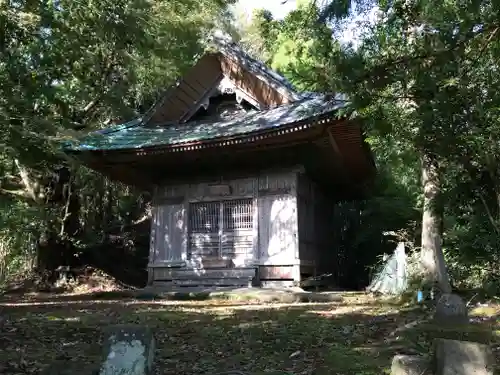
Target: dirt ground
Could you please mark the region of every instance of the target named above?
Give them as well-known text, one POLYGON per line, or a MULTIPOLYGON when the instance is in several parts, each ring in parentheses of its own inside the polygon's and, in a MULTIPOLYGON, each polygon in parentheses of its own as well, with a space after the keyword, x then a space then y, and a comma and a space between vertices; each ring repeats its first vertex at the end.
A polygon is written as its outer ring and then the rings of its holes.
POLYGON ((103 329, 113 324, 124 323, 144 324, 153 328, 157 342, 155 374, 216 374, 236 370, 244 374, 310 374, 379 375, 387 372, 394 353, 428 353, 433 336, 468 338, 488 342, 497 350, 500 344, 499 305, 487 305, 472 311, 475 321, 467 332, 447 332, 422 321, 430 314, 423 309, 405 308, 358 293, 345 295, 344 302, 280 304, 254 304, 248 301, 197 301, 93 300, 86 296, 24 296, 0 297, 0 327, 2 334, 0 342, 0 374, 62 374, 87 375, 96 370, 102 357, 103 329))

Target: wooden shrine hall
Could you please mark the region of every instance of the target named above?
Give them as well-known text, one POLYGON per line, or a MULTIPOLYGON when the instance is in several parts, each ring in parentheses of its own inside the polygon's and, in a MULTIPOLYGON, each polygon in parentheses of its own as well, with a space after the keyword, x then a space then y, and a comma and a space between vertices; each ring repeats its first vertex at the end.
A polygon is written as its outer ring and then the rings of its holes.
POLYGON ((191 286, 249 286, 294 285, 304 277, 328 271, 335 266, 337 240, 333 228, 342 224, 333 220, 336 202, 363 198, 368 193, 376 171, 370 151, 363 138, 360 124, 355 120, 343 118, 337 112, 347 104, 343 96, 297 92, 287 80, 247 54, 233 42, 213 39, 215 47, 201 56, 187 74, 168 90, 162 99, 146 114, 129 122, 92 133, 64 145, 64 151, 73 158, 112 179, 151 191, 154 196, 150 238, 149 284, 180 288, 191 286))

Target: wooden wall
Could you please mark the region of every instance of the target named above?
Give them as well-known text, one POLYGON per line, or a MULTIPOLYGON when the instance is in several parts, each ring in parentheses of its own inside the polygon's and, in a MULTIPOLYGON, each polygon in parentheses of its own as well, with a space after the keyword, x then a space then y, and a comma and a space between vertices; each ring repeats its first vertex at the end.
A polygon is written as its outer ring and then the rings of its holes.
MULTIPOLYGON (((176 265, 195 268, 204 266, 190 255, 188 236, 188 214, 190 203, 216 201, 235 199, 251 198, 254 206, 253 227, 253 251, 244 259, 233 259, 233 266, 261 265, 264 267, 278 265, 297 265, 299 261, 297 207, 296 193, 297 187, 297 171, 271 172, 246 178, 226 179, 222 178, 196 183, 170 185, 158 188, 155 197, 151 232, 150 267, 158 267, 176 265), (222 189, 226 185, 230 189, 222 189)), ((274 271, 269 269, 267 274, 271 275, 274 271)))
POLYGON ((301 260, 301 273, 305 276, 311 276, 315 273, 319 273, 328 272, 335 262, 336 253, 335 242, 335 226, 342 224, 334 222, 335 196, 335 192, 324 191, 305 174, 301 173, 298 177, 297 193, 298 209, 299 247, 299 257, 301 260))
POLYGON ((174 262, 180 262, 185 259, 184 255, 187 249, 186 232, 186 206, 182 203, 172 203, 158 205, 153 208, 150 238, 150 254, 149 263, 174 262))
POLYGON ((298 250, 297 219, 297 203, 295 195, 289 194, 278 194, 276 195, 264 195, 258 197, 258 219, 259 251, 259 264, 266 265, 277 265, 294 264, 299 258, 298 250))

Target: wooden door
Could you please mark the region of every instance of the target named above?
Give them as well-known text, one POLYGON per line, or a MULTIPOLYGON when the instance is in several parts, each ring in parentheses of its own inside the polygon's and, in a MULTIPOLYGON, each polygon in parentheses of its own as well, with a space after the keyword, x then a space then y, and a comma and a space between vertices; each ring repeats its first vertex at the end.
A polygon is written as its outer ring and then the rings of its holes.
POLYGON ((199 258, 211 258, 219 256, 220 240, 220 220, 221 222, 220 202, 198 202, 196 203, 191 203, 189 209, 189 251, 188 255, 190 259, 199 258))
POLYGON ((253 199, 240 199, 221 202, 222 222, 221 245, 221 257, 228 259, 233 259, 238 258, 249 259, 253 259, 253 199))
POLYGON ((190 259, 200 258, 203 259, 217 258, 222 259, 233 259, 237 257, 244 257, 249 259, 253 257, 253 199, 236 199, 223 201, 201 202, 191 203, 189 211, 189 255, 190 259))

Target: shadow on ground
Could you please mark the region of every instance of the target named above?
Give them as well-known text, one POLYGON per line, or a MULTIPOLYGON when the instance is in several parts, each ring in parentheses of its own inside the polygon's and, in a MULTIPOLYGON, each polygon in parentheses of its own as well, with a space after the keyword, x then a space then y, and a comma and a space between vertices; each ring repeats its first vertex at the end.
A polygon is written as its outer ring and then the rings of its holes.
MULTIPOLYGON (((422 330, 413 330, 407 335, 401 335, 398 330, 407 323, 422 318, 422 311, 413 309, 398 309, 390 305, 357 302, 351 305, 348 301, 339 303, 264 305, 237 303, 233 301, 194 301, 188 302, 127 300, 105 301, 76 300, 72 301, 39 302, 31 300, 22 303, 11 301, 0 304, 3 338, 0 342, 3 361, 0 365, 0 374, 32 373, 88 375, 100 361, 103 329, 112 324, 125 323, 144 324, 153 328, 158 344, 155 361, 157 374, 213 374, 235 370, 250 374, 347 374, 379 375, 387 371, 392 357, 395 353, 413 352, 427 349, 429 328, 422 330)), ((484 341, 496 341, 498 337, 486 334, 483 328, 480 335, 484 341)), ((488 332, 494 333, 490 325, 488 332)))
POLYGON ((226 288, 214 290, 210 289, 195 291, 180 291, 174 292, 151 289, 122 289, 107 291, 96 291, 83 294, 53 293, 34 293, 21 295, 17 293, 5 293, 1 298, 5 301, 17 301, 20 297, 24 300, 32 300, 40 302, 89 301, 123 300, 132 299, 148 301, 202 301, 215 300, 235 301, 253 303, 299 303, 312 302, 316 303, 329 302, 337 302, 347 297, 350 306, 361 305, 378 305, 382 303, 385 307, 392 306, 397 307, 402 306, 400 302, 393 299, 379 300, 375 298, 356 298, 361 295, 366 296, 365 293, 344 291, 326 292, 314 292, 299 290, 255 288, 226 288))

